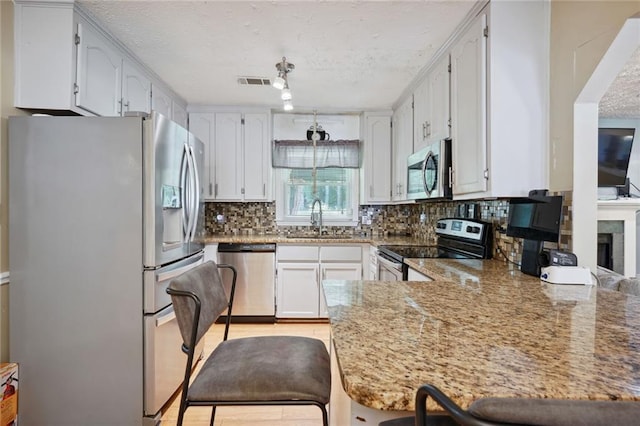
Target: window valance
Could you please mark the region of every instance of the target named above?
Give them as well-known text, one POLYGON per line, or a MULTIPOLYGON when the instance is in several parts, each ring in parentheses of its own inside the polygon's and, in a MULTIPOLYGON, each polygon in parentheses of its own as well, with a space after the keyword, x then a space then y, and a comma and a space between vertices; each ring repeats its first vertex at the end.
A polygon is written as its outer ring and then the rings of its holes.
POLYGON ((304 169, 336 167, 343 168, 360 168, 360 140, 354 140, 316 141, 315 146, 315 166, 314 163, 314 145, 313 141, 303 140, 274 140, 272 144, 272 167, 277 168, 304 169))

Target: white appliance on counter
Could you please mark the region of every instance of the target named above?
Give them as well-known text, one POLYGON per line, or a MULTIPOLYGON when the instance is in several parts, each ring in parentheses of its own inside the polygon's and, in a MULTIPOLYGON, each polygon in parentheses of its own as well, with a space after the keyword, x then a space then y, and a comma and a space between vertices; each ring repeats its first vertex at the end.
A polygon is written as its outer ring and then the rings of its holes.
POLYGON ((10 360, 20 364, 20 423, 27 425, 52 424, 84 425, 95 424, 132 425, 157 424, 160 409, 181 384, 186 357, 181 351, 182 342, 171 303, 165 289, 171 278, 203 262, 203 244, 196 239, 202 234, 201 172, 203 165, 204 145, 185 129, 154 111, 149 117, 10 117, 9 129, 10 313, 10 360))

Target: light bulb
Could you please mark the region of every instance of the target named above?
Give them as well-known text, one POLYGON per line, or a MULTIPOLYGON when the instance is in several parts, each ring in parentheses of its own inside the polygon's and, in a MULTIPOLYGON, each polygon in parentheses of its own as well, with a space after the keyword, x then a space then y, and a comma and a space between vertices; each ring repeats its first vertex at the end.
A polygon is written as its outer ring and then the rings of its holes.
POLYGON ((282 88, 281 97, 281 99, 284 101, 290 100, 292 99, 292 95, 290 89, 289 90, 286 86, 283 90, 282 88))
POLYGON ((279 75, 279 76, 275 78, 272 84, 276 89, 281 90, 285 87, 285 83, 286 83, 285 79, 279 75))
POLYGON ((285 100, 284 103, 284 109, 285 111, 289 111, 293 110, 293 105, 291 101, 292 100, 285 100))

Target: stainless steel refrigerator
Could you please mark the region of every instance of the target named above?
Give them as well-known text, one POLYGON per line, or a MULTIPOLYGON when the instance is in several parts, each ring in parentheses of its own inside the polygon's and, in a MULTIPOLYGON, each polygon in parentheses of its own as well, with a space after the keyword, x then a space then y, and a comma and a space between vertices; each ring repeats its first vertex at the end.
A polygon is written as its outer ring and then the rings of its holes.
POLYGON ((165 290, 171 278, 203 262, 202 224, 203 212, 201 178, 204 156, 204 145, 184 128, 155 112, 147 117, 10 117, 9 126, 10 359, 20 366, 19 420, 22 425, 81 425, 98 424, 121 425, 156 424, 160 410, 181 383, 186 356, 180 351, 181 340, 171 302, 165 290))

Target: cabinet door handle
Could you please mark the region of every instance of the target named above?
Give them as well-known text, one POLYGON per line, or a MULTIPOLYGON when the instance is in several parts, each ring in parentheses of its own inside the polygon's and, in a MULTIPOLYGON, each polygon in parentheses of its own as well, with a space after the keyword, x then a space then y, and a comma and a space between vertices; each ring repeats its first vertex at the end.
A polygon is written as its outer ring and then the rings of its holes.
POLYGON ((370 185, 370 197, 373 197, 373 187, 374 186, 370 185))
POLYGON ((213 195, 213 186, 211 182, 209 184, 209 195, 213 195))
POLYGON ((266 183, 263 183, 263 196, 266 196, 266 183))
POLYGON ((427 133, 427 137, 430 137, 431 135, 431 125, 429 121, 426 122, 427 133))
POLYGON ((426 139, 426 123, 425 121, 422 125, 423 140, 426 139))
POLYGON ((125 104, 124 102, 124 106, 126 109, 126 111, 129 111, 129 107, 130 103, 128 100, 125 104))
POLYGON ((215 190, 214 193, 214 197, 217 197, 218 191, 218 185, 216 182, 214 186, 215 190))

